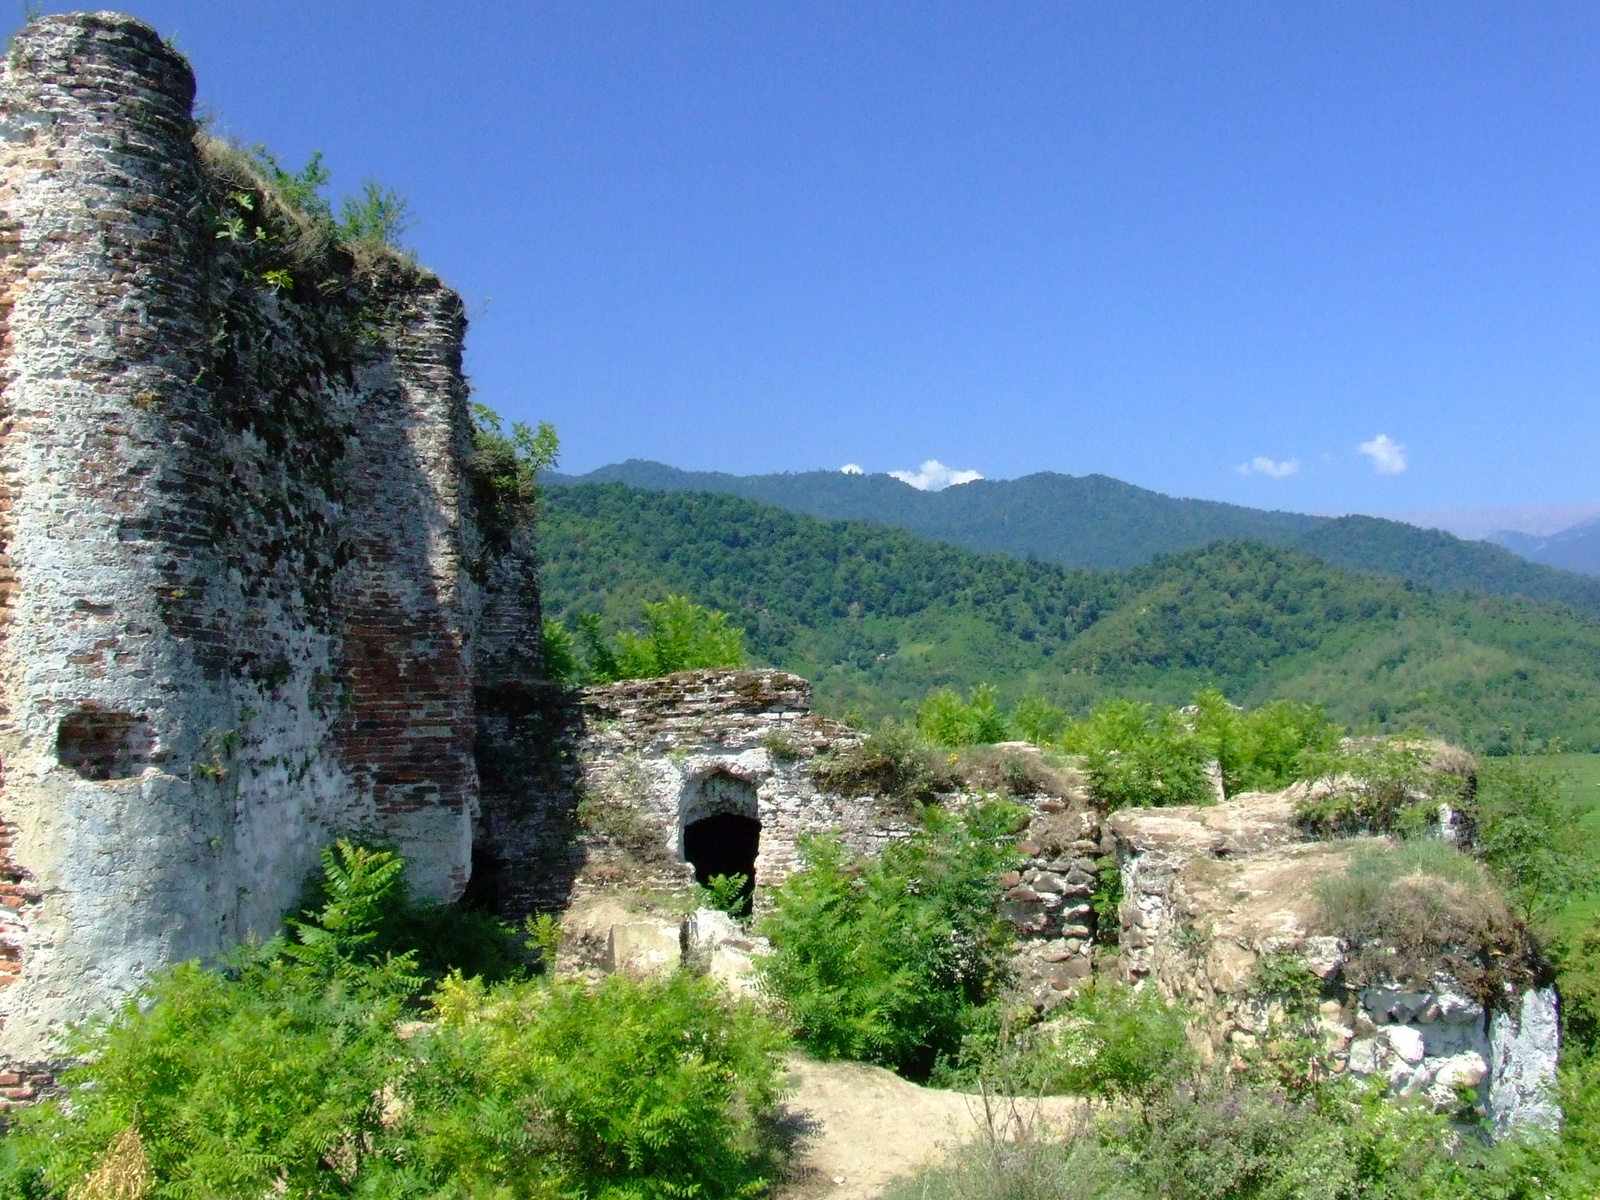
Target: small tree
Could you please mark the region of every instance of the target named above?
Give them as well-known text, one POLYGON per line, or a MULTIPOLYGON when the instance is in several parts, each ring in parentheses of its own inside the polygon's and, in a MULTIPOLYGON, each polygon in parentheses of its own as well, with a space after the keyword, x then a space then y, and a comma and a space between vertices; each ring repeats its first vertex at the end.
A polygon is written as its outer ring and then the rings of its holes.
POLYGON ((1576 896, 1593 892, 1599 884, 1593 841, 1580 822, 1580 812, 1557 775, 1513 758, 1503 758, 1484 764, 1480 775, 1477 801, 1479 838, 1483 860, 1498 878, 1521 918, 1530 922, 1552 916, 1576 896))

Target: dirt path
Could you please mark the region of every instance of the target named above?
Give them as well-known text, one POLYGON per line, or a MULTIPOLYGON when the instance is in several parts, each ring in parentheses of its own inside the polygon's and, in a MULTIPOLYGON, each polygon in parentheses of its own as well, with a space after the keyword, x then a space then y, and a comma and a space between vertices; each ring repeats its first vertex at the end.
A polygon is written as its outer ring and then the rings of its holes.
MULTIPOLYGON (((891 1180, 902 1177, 978 1136, 985 1123, 983 1099, 977 1095, 918 1087, 881 1068, 849 1063, 817 1063, 796 1055, 788 1061, 797 1089, 785 1105, 793 1121, 805 1133, 793 1180, 779 1193, 783 1200, 869 1200, 878 1196, 891 1180)), ((1062 1096, 1024 1103, 1021 1114, 1050 1123, 1066 1123, 1082 1112, 1082 1101, 1062 1096)))

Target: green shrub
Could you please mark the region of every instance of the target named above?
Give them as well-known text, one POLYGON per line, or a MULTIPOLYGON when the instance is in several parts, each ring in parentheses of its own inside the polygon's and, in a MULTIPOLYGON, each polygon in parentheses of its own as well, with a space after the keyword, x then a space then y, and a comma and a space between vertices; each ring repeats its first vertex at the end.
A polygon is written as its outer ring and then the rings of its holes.
POLYGON ((1307 774, 1311 759, 1337 749, 1342 730, 1327 720, 1321 706, 1278 699, 1248 712, 1230 705, 1219 690, 1209 689, 1197 694, 1193 707, 1195 733, 1211 759, 1219 764, 1226 794, 1280 787, 1307 774))
POLYGON ((1192 1073, 1196 1060, 1186 1034, 1188 1015, 1181 1007, 1170 1005, 1152 988, 1138 991, 1111 981, 1096 980, 1081 990, 1063 1014, 1039 1032, 1041 1046, 1049 1051, 1034 1064, 1034 1089, 1071 1094, 1147 1099, 1167 1091, 1192 1073))
POLYGON ((874 1061, 917 1079, 926 1079, 939 1059, 958 1055, 970 1010, 992 998, 1002 981, 1012 931, 997 913, 996 874, 1016 861, 1011 837, 1019 812, 1008 804, 989 802, 957 815, 929 809, 925 828, 886 847, 881 856, 853 859, 836 839, 812 839, 802 845, 806 868, 789 876, 772 894, 773 912, 760 926, 774 947, 762 967, 766 987, 783 1001, 800 1042, 817 1057, 874 1061))
POLYGON ((1158 1096, 1193 1076, 1197 1061, 1187 1036, 1188 1012, 1168 1003, 1151 988, 1139 991, 1114 981, 1097 979, 1087 982, 1074 998, 1039 1025, 1032 1009, 1015 1010, 999 999, 969 1013, 967 1031, 958 1055, 943 1063, 936 1077, 940 1084, 1024 1096, 1063 1094, 1142 1100, 1158 1096))
POLYGON ((1063 710, 1034 695, 1025 695, 1014 706, 1010 715, 1010 723, 1019 736, 1040 746, 1049 745, 1061 736, 1068 723, 1068 716, 1063 710))
POLYGON ((964 703, 955 692, 945 689, 936 690, 923 702, 916 719, 917 731, 932 744, 949 748, 986 744, 1005 740, 1009 736, 1010 722, 997 706, 995 688, 982 683, 974 688, 964 703))
POLYGON ((488 990, 474 981, 448 980, 437 998, 438 1024, 417 1035, 403 1090, 410 1109, 384 1143, 388 1152, 374 1174, 373 1194, 418 1196, 749 1197, 764 1193, 774 1178, 773 1108, 779 1095, 778 1033, 749 1003, 734 1003, 715 982, 679 973, 662 978, 608 977, 596 986, 576 979, 509 984, 488 990))
POLYGON ((731 623, 727 614, 696 605, 681 595, 668 595, 664 601, 643 604, 641 631, 622 630, 613 639, 606 636, 598 613, 579 614, 575 639, 563 627, 556 637, 568 654, 561 664, 567 675, 562 682, 604 684, 626 679, 654 678, 684 670, 715 668, 736 668, 744 664, 743 631, 731 623))
POLYGON ((1090 901, 1096 918, 1095 939, 1098 944, 1112 946, 1120 944, 1121 912, 1124 896, 1120 861, 1112 854, 1095 859, 1097 869, 1096 886, 1090 901))
POLYGON ((408 203, 403 196, 373 180, 366 180, 359 197, 345 197, 341 205, 339 227, 344 237, 353 242, 399 248, 401 236, 414 224, 408 212, 408 203))
POLYGON ((552 618, 544 618, 542 622, 542 645, 545 677, 557 683, 576 686, 584 681, 583 666, 578 653, 577 643, 572 634, 562 623, 552 618))
POLYGON ((322 1196, 338 1185, 340 1174, 359 1170, 368 1145, 382 1135, 380 1094, 395 1078, 405 1053, 394 1027, 422 985, 413 956, 378 952, 379 927, 393 907, 403 865, 394 855, 343 845, 328 855, 327 901, 319 912, 291 925, 291 937, 240 953, 220 972, 190 962, 159 973, 144 992, 108 1022, 85 1032, 75 1049, 87 1063, 64 1074, 67 1096, 22 1113, 13 1137, 18 1160, 59 1196, 93 1169, 113 1140, 134 1128, 157 1181, 155 1196, 264 1195, 282 1180, 289 1196, 322 1196))
POLYGON ((1588 1196, 1588 1171, 1571 1167, 1559 1148, 1536 1144, 1487 1148, 1454 1130, 1446 1117, 1353 1088, 1336 1089, 1316 1099, 1296 1099, 1273 1088, 1242 1085, 1219 1077, 1180 1087, 1138 1106, 1114 1108, 1080 1120, 1058 1135, 1018 1121, 992 1121, 994 1131, 951 1159, 926 1168, 886 1192, 886 1200, 1518 1200, 1588 1196), (1001 1132, 1021 1134, 1010 1141, 1001 1132))
POLYGON ((1476 798, 1477 832, 1482 858, 1502 884, 1523 921, 1542 920, 1564 909, 1575 897, 1593 893, 1599 883, 1595 841, 1582 822, 1583 810, 1576 805, 1561 777, 1513 758, 1498 758, 1483 766, 1476 798))
POLYGON ((812 768, 813 779, 825 790, 852 797, 877 796, 900 801, 929 802, 940 792, 955 789, 957 783, 914 727, 887 720, 852 747, 820 758, 812 768))
POLYGON ((78 1048, 85 1062, 64 1075, 65 1096, 20 1113, 0 1148, 0 1195, 74 1200, 103 1195, 163 1198, 282 1196, 292 1200, 354 1195, 376 1197, 749 1197, 772 1179, 772 1117, 782 1040, 770 1023, 711 984, 684 976, 645 982, 617 976, 599 984, 539 979, 489 985, 453 974, 438 987, 431 1023, 406 1025, 425 987, 415 953, 383 950, 399 900, 400 862, 393 854, 343 845, 332 850, 320 909, 291 924, 287 938, 240 951, 219 970, 189 963, 162 972, 114 1018, 83 1033, 78 1048))
POLYGON ((1436 765, 1437 747, 1415 735, 1395 738, 1358 741, 1306 755, 1303 760, 1303 778, 1328 781, 1333 790, 1304 799, 1297 807, 1296 818, 1320 836, 1347 836, 1370 833, 1415 836, 1426 831, 1437 822, 1441 802, 1473 815, 1474 776, 1436 765))
POLYGON ((1083 754, 1093 796, 1105 809, 1205 803, 1215 796, 1207 773, 1207 749, 1177 712, 1133 701, 1117 700, 1096 708, 1087 719, 1070 725, 1061 739, 1064 750, 1083 754))
POLYGON ((643 632, 623 631, 617 635, 619 678, 651 678, 683 670, 739 667, 744 660, 743 631, 730 623, 728 615, 696 605, 681 595, 670 595, 663 601, 643 605, 643 632))
POLYGON ((539 493, 536 480, 539 472, 554 467, 559 455, 559 440, 552 425, 543 421, 535 430, 520 422, 512 423, 510 435, 503 432, 502 418, 489 407, 476 403, 472 409, 473 421, 472 453, 468 470, 479 527, 492 550, 504 550, 519 533, 528 529, 535 516, 539 493))

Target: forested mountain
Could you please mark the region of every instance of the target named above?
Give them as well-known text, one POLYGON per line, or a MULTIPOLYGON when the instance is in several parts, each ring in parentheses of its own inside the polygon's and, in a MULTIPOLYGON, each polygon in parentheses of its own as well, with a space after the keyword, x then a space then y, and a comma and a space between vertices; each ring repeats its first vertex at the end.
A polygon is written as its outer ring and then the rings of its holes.
POLYGON ((1433 587, 1562 601, 1600 613, 1600 580, 1533 562, 1500 546, 1383 519, 1360 516, 1329 518, 1168 496, 1101 475, 1077 477, 1045 472, 1006 481, 981 480, 935 492, 919 491, 887 475, 848 475, 835 471, 739 476, 724 473, 688 472, 645 460, 630 460, 580 476, 550 475, 554 485, 613 482, 665 492, 699 491, 735 495, 824 519, 858 519, 896 527, 976 551, 1033 556, 1069 567, 1127 568, 1220 540, 1252 539, 1306 551, 1348 570, 1381 573, 1433 587))
POLYGON ((1234 700, 1252 703, 1276 696, 1325 701, 1336 718, 1359 729, 1396 729, 1414 725, 1476 745, 1541 743, 1553 737, 1585 747, 1600 744, 1600 617, 1559 604, 1438 591, 1402 581, 1339 570, 1303 552, 1253 541, 1223 543, 1164 557, 1125 573, 1079 569, 961 548, 859 521, 824 521, 725 494, 651 492, 614 484, 549 489, 542 523, 545 610, 559 619, 599 610, 613 627, 634 619, 642 602, 676 592, 735 615, 755 658, 813 678, 822 705, 837 712, 854 706, 868 715, 898 712, 934 687, 993 682, 1008 700, 1030 690, 1077 711, 1113 693, 1179 702, 1203 684, 1217 684, 1234 700))

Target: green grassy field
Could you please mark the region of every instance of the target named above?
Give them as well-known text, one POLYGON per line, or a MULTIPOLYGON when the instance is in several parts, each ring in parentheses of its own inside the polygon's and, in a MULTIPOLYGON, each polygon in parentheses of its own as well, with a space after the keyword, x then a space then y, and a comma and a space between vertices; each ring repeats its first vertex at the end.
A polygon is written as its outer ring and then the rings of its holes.
MULTIPOLYGON (((1600 855, 1600 753, 1569 753, 1557 755, 1529 756, 1529 762, 1559 775, 1567 781, 1581 813, 1578 830, 1600 855)), ((1600 894, 1579 899, 1570 905, 1556 922, 1563 932, 1576 935, 1600 918, 1600 894)))

